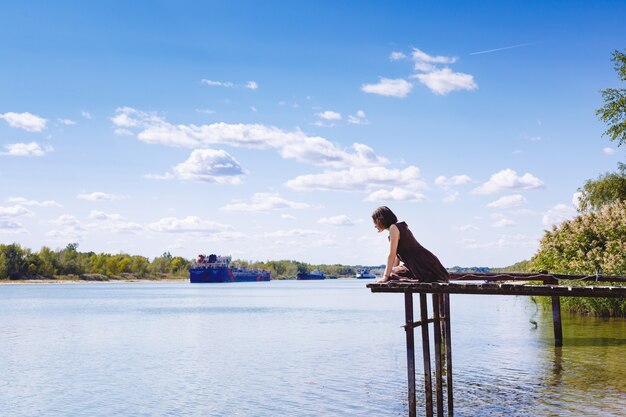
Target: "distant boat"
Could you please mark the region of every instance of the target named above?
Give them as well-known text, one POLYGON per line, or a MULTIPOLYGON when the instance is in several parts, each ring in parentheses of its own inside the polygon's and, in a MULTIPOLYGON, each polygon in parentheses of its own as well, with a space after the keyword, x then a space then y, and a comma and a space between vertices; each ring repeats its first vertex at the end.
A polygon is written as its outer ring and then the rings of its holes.
POLYGON ((219 256, 212 254, 208 256, 203 255, 199 255, 197 259, 189 269, 191 283, 212 283, 235 282, 245 282, 270 281, 270 272, 265 270, 234 267, 231 266, 231 256, 219 256))
POLYGON ((315 270, 311 272, 298 272, 296 276, 297 281, 298 280, 322 280, 326 278, 324 273, 322 271, 315 269, 317 270, 315 270))
POLYGON ((372 279, 376 278, 376 275, 372 274, 369 269, 365 268, 360 268, 362 269, 357 270, 356 277, 358 279, 372 279))

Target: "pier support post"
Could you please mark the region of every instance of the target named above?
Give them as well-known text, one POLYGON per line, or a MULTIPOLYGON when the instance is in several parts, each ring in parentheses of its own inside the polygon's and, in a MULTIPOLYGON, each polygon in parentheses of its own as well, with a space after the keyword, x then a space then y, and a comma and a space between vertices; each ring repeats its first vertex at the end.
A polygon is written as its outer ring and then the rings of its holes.
POLYGON ((415 380, 415 359, 413 313, 413 300, 411 292, 404 292, 405 300, 405 323, 406 321, 405 329, 406 333, 407 355, 408 387, 408 401, 409 417, 416 417, 416 403, 415 380))
POLYGON ((452 346, 451 342, 450 315, 450 294, 442 294, 445 329, 444 335, 445 339, 446 361, 447 390, 448 402, 448 416, 453 417, 453 389, 452 366, 452 358, 451 352, 452 346))
POLYGON ((563 345, 562 326, 561 321, 560 296, 551 296, 552 304, 553 326, 554 330, 555 342, 555 347, 560 347, 563 345))
POLYGON ((421 328, 422 338, 424 373, 425 406, 426 410, 426 417, 433 417, 432 385, 431 378, 430 353, 428 321, 427 295, 424 293, 420 293, 420 309, 422 325, 421 328))
POLYGON ((433 327, 434 331, 435 366, 436 407, 437 411, 437 416, 444 416, 443 395, 442 366, 442 325, 441 316, 442 318, 440 301, 443 295, 439 294, 432 294, 434 323, 433 327))

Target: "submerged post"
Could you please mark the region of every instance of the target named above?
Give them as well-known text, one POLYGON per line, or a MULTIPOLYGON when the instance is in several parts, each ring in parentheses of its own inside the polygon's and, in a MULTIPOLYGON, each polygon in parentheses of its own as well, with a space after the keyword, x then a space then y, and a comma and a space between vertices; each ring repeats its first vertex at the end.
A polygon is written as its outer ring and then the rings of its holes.
POLYGON ((442 295, 440 294, 432 294, 434 325, 434 338, 435 360, 435 376, 436 400, 437 416, 443 416, 444 411, 443 400, 442 364, 442 336, 441 307, 440 302, 442 295))
POLYGON ((553 322, 555 341, 555 347, 559 347, 563 346, 562 325, 561 321, 560 302, 560 296, 552 296, 552 308, 553 322))
POLYGON ((414 346, 413 303, 412 292, 404 292, 405 300, 405 323, 406 321, 405 329, 406 333, 407 355, 408 387, 408 395, 409 417, 416 417, 416 404, 415 381, 415 359, 414 346))
POLYGON ((431 376, 429 341, 428 319, 427 298, 426 293, 420 293, 420 304, 422 340, 423 352, 424 376, 425 405, 426 409, 426 417, 433 417, 432 387, 431 376))
POLYGON ((451 347, 450 312, 450 299, 449 294, 442 294, 444 307, 443 308, 445 327, 444 335, 445 339, 447 382, 448 410, 448 416, 453 416, 453 389, 452 368, 451 347))

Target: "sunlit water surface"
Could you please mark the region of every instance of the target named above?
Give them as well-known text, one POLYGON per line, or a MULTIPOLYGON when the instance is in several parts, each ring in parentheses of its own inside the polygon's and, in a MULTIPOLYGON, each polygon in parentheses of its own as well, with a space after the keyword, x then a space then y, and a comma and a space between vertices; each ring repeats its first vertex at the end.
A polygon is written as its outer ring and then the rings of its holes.
MULTIPOLYGON (((112 283, 49 285, 0 285, 0 414, 8 416, 397 416, 407 414, 406 372, 403 297, 397 294, 373 294, 365 288, 366 280, 330 280, 322 281, 274 281, 266 283, 208 284, 168 283, 112 283)), ((529 297, 451 296, 455 410, 457 416, 626 416, 626 320, 564 318, 564 348, 555 349, 550 315, 539 310, 529 297)), ((418 407, 423 407, 421 368, 417 370, 418 407)), ((416 337, 417 364, 421 363, 420 337, 416 337)))

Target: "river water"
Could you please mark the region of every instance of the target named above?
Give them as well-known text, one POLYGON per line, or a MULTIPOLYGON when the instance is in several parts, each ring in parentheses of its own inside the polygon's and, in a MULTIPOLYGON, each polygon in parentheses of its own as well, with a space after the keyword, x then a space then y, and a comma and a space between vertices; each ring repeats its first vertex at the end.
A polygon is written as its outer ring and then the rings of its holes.
MULTIPOLYGON (((0 414, 4 416, 351 416, 401 416, 407 414, 406 367, 403 296, 399 294, 372 294, 365 286, 368 281, 346 279, 319 281, 272 281, 268 283, 202 284, 174 283, 109 283, 0 286, 0 414)), ((452 295, 451 300, 455 409, 455 416, 626 416, 626 319, 563 318, 564 348, 554 348, 551 317, 527 297, 452 295)), ((418 415, 423 411, 422 370, 417 368, 418 415)), ((419 330, 416 339, 417 364, 421 364, 419 330)))

